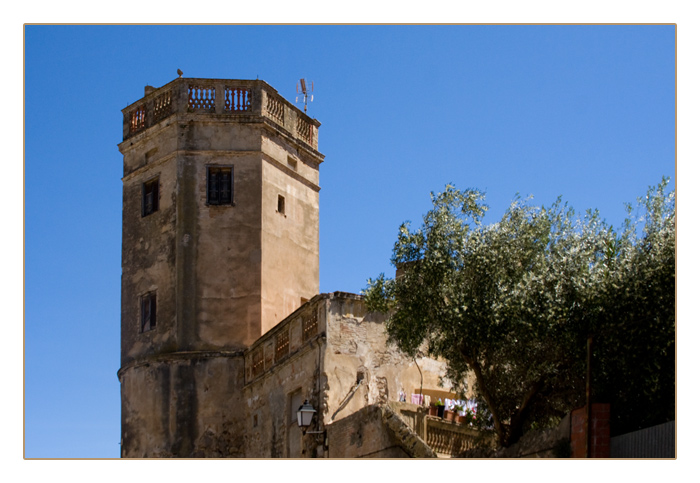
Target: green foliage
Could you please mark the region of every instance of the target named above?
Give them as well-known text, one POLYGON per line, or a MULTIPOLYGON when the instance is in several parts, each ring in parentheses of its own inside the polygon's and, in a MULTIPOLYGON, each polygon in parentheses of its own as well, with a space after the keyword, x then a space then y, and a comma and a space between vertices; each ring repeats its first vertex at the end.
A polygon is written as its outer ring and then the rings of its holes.
MULTIPOLYGON (((442 194, 431 194, 433 208, 424 216, 422 226, 413 232, 407 222, 400 227, 392 258, 398 277, 390 280, 381 275, 364 291, 369 309, 389 314, 386 330, 391 341, 411 357, 423 350, 448 362, 446 377, 457 392, 464 392, 467 372, 473 373, 477 382, 475 391, 488 407, 502 445, 512 445, 530 425, 561 417, 572 408, 583 404, 586 339, 589 333, 599 334, 600 372, 609 381, 619 362, 615 357, 626 357, 634 351, 620 349, 629 343, 628 330, 636 335, 635 350, 644 345, 659 348, 659 355, 673 357, 675 244, 675 206, 672 195, 665 195, 666 179, 646 197, 643 235, 637 237, 638 225, 630 219, 619 236, 601 220, 597 212, 590 211, 580 217, 559 199, 551 207, 536 207, 517 197, 498 223, 486 226, 481 223, 486 210, 483 193, 473 189, 461 191, 449 185, 442 194)), ((667 390, 667 378, 660 377, 657 386, 642 385, 658 395, 667 390)), ((619 380, 598 386, 602 394, 609 395, 619 380)), ((657 362, 649 361, 646 377, 659 376, 654 372, 657 362)), ((627 360, 630 373, 635 371, 635 363, 627 360)), ((634 400, 632 396, 624 399, 625 405, 634 400)))
POLYGON ((601 316, 595 344, 593 372, 594 376, 594 393, 598 401, 611 403, 611 429, 614 436, 675 419, 675 192, 666 193, 668 179, 659 185, 650 188, 645 197, 638 200, 638 211, 642 212, 634 218, 632 208, 624 230, 615 241, 616 256, 602 290, 605 310, 601 316))

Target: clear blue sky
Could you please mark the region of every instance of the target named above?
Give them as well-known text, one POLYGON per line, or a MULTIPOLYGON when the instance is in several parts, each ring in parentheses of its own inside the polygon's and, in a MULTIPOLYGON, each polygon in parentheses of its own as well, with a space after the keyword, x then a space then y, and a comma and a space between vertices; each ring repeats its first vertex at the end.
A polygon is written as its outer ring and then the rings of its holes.
POLYGON ((299 77, 314 80, 315 92, 308 113, 320 121, 319 149, 326 157, 320 171, 321 291, 360 292, 369 277, 393 272, 389 259, 399 225, 407 219, 417 224, 430 206, 429 194, 448 183, 485 190, 491 210, 487 222, 496 221, 516 193, 533 195, 536 203, 549 204, 560 195, 579 211, 597 207, 606 220, 618 226, 624 216, 624 203, 633 201, 666 174, 675 183, 675 32, 674 26, 25 26, 25 394, 25 457, 118 457, 120 434, 119 358, 122 157, 117 148, 122 132, 122 108, 142 97, 145 84, 160 86, 175 78, 179 67, 186 77, 263 79, 292 102, 299 77))

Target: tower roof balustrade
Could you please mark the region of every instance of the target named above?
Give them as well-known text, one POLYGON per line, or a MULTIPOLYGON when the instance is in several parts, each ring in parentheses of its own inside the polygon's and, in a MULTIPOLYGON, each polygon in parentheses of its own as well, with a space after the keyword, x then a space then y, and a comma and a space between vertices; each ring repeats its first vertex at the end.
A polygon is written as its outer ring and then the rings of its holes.
POLYGON ((317 152, 318 146, 318 129, 321 123, 307 115, 281 96, 276 90, 262 80, 233 80, 221 79, 177 78, 169 83, 159 88, 145 87, 145 96, 123 109, 123 141, 127 140, 164 121, 174 115, 189 116, 208 116, 220 119, 227 119, 239 122, 261 122, 281 131, 295 140, 317 152))

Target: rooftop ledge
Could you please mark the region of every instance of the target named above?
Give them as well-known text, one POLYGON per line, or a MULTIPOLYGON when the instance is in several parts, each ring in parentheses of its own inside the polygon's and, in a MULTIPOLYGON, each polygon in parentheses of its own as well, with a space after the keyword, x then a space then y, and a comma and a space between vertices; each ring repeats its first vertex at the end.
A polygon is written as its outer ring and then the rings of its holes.
POLYGON ((178 78, 159 88, 146 86, 144 97, 123 109, 123 141, 175 114, 195 114, 211 116, 218 118, 230 118, 248 121, 258 119, 281 129, 298 141, 318 151, 318 130, 320 122, 310 117, 281 96, 276 90, 262 80, 205 79, 195 78, 178 78))

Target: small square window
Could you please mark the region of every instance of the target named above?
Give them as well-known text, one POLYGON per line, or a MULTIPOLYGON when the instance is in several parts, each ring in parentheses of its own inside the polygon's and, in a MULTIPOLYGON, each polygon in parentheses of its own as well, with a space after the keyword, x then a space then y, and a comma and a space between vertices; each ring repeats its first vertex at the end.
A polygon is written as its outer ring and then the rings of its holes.
POLYGON ((142 216, 146 216, 158 211, 159 199, 159 178, 155 178, 146 182, 142 186, 142 216))
POLYGON ((141 331, 146 332, 155 329, 156 325, 156 292, 151 292, 141 296, 141 331))
POLYGON ((281 214, 285 214, 285 199, 282 195, 278 195, 278 197, 277 212, 281 214))
POLYGON ((207 167, 207 203, 211 205, 220 205, 233 204, 233 167, 207 167))

